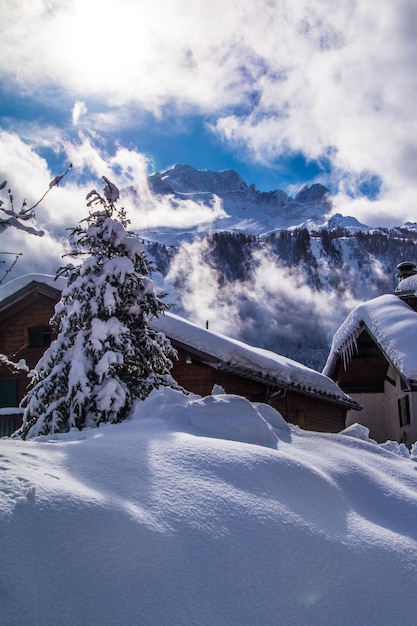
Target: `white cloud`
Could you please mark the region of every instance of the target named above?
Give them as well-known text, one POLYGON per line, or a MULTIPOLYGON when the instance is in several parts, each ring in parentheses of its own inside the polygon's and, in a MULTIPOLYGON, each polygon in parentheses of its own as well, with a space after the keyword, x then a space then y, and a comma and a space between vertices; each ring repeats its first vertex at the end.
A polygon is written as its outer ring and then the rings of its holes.
MULTIPOLYGON (((102 175, 109 177, 123 191, 121 199, 128 213, 132 228, 140 230, 159 227, 176 228, 192 228, 202 223, 206 224, 225 214, 219 200, 214 200, 211 207, 189 200, 182 200, 167 196, 157 198, 150 191, 147 179, 149 164, 148 159, 142 153, 119 146, 112 155, 101 149, 93 139, 83 132, 78 143, 65 142, 65 147, 68 157, 77 171, 89 171, 91 179, 90 187, 100 185, 102 175)), ((70 194, 73 199, 74 194, 71 188, 70 194)), ((54 218, 51 213, 49 217, 53 222, 54 218)), ((65 218, 71 217, 71 212, 65 218)))
POLYGON ((209 4, 203 0, 143 0, 139 3, 132 0, 74 0, 71 4, 47 0, 3 0, 0 11, 3 30, 0 57, 3 78, 21 89, 42 93, 45 87, 56 86, 74 96, 73 123, 94 121, 99 125, 135 124, 130 107, 137 105, 160 115, 166 105, 175 107, 179 114, 198 111, 215 118, 212 128, 225 141, 246 151, 247 158, 268 162, 285 153, 299 150, 309 159, 327 159, 343 184, 366 171, 384 180, 380 202, 359 207, 357 201, 350 202, 350 212, 360 211, 371 220, 393 202, 401 220, 416 218, 407 198, 411 191, 415 196, 417 161, 414 140, 417 128, 415 105, 417 78, 415 71, 417 6, 409 0, 380 0, 376 8, 374 0, 339 0, 299 0, 292 2, 285 0, 213 0, 209 4), (103 103, 103 112, 88 113, 83 103, 90 97, 103 103))
POLYGON ((50 232, 46 231, 43 237, 37 237, 18 231, 12 229, 8 229, 7 236, 1 234, 1 252, 7 251, 9 255, 0 254, 0 281, 3 277, 5 272, 10 266, 11 262, 14 258, 13 252, 20 255, 16 265, 7 276, 7 280, 29 273, 40 273, 54 275, 58 267, 68 262, 68 258, 63 260, 63 256, 68 250, 68 243, 67 239, 57 237, 50 232))
POLYGON ((46 161, 40 157, 25 143, 14 133, 9 133, 0 130, 0 171, 2 179, 6 179, 14 195, 17 205, 21 204, 26 197, 29 204, 33 204, 41 197, 51 180, 46 161))
MULTIPOLYGON (((12 228, 3 231, 0 237, 1 252, 18 253, 22 256, 8 277, 12 278, 25 273, 41 272, 54 274, 55 270, 62 262, 61 258, 66 249, 66 227, 74 225, 74 219, 80 198, 79 189, 69 188, 53 187, 45 199, 36 209, 36 226, 45 232, 43 237, 34 236, 12 228)), ((0 135, 0 177, 7 180, 8 186, 13 193, 15 209, 19 209, 26 198, 28 206, 33 206, 49 188, 49 183, 54 177, 49 170, 46 161, 42 158, 26 143, 15 134, 2 131, 0 135)), ((2 276, 5 268, 9 267, 9 261, 13 258, 11 254, 0 255, 2 276)))
POLYGON ((207 225, 213 222, 217 218, 226 216, 219 199, 213 199, 213 203, 210 207, 190 200, 179 200, 172 197, 155 197, 148 195, 148 202, 140 201, 132 202, 132 207, 136 206, 138 211, 136 215, 132 209, 131 212, 132 218, 132 226, 140 230, 160 227, 175 229, 193 229, 201 225, 207 225))
POLYGON ((82 116, 86 115, 88 110, 86 105, 84 102, 80 101, 76 101, 73 108, 72 113, 72 120, 73 126, 77 126, 81 120, 82 116))
POLYGON ((233 302, 233 295, 231 289, 228 298, 221 297, 217 272, 204 261, 204 256, 208 249, 208 243, 204 238, 190 243, 186 242, 181 245, 179 250, 172 262, 169 273, 166 278, 167 284, 174 284, 178 282, 181 284, 181 301, 187 318, 204 327, 207 319, 213 325, 212 329, 226 334, 237 330, 235 324, 238 320, 238 311, 233 302))
MULTIPOLYGON (((57 144, 73 167, 59 187, 52 187, 36 210, 36 226, 45 231, 45 236, 40 238, 9 229, 0 236, 0 242, 3 252, 19 252, 23 255, 10 278, 23 273, 38 271, 53 274, 60 264, 68 242, 68 229, 74 226, 89 213, 84 200, 86 195, 93 187, 101 194, 103 186, 102 175, 109 177, 121 190, 121 203, 125 207, 133 229, 138 230, 161 227, 186 229, 195 227, 202 223, 206 224, 225 214, 218 198, 210 207, 190 200, 179 200, 169 196, 157 198, 150 191, 147 178, 148 162, 146 156, 136 151, 119 146, 111 156, 85 132, 81 132, 75 142, 59 136, 57 144)), ((16 207, 20 207, 26 197, 28 206, 34 205, 49 188, 49 183, 58 173, 49 171, 47 162, 35 152, 39 139, 37 132, 31 128, 31 141, 34 148, 14 133, 0 132, 0 179, 6 180, 13 193, 16 207)), ((51 133, 53 141, 57 140, 55 133, 51 133)), ((45 146, 45 136, 41 143, 45 146)))

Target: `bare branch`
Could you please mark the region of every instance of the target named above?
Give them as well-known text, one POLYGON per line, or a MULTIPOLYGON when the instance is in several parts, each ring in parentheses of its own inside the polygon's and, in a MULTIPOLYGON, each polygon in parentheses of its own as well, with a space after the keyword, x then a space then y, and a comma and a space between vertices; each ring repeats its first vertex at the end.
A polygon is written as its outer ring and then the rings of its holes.
MULTIPOLYGON (((40 199, 32 206, 28 208, 26 199, 24 199, 20 209, 18 211, 14 205, 14 198, 10 188, 7 190, 8 200, 8 207, 0 198, 0 234, 8 228, 14 228, 25 232, 31 235, 40 236, 44 236, 44 231, 38 229, 34 226, 28 225, 28 221, 34 219, 34 209, 38 206, 53 187, 58 186, 63 178, 65 177, 72 167, 72 162, 64 173, 55 177, 49 184, 48 188, 40 199)), ((21 253, 9 252, 0 252, 0 254, 10 254, 16 256, 11 265, 6 271, 0 281, 1 285, 7 275, 12 269, 21 255, 21 253)), ((0 191, 6 188, 7 181, 3 181, 0 185, 0 191)))
POLYGON ((66 171, 61 175, 56 176, 49 184, 48 188, 43 195, 33 206, 26 210, 23 214, 25 214, 32 211, 42 202, 45 197, 54 186, 58 186, 61 181, 68 173, 72 167, 72 163, 70 163, 66 171))
MULTIPOLYGON (((22 253, 18 253, 0 252, 0 255, 13 255, 16 257, 15 258, 11 264, 5 271, 3 275, 0 279, 0 285, 1 285, 6 277, 11 271, 16 264, 20 256, 22 256, 22 253)), ((2 261, 3 264, 6 261, 2 261)))

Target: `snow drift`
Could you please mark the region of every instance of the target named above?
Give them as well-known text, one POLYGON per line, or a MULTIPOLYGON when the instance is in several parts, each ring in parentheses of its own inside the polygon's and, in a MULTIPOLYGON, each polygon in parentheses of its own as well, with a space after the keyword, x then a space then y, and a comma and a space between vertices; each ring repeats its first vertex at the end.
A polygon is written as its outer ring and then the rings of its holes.
POLYGON ((217 392, 206 399, 163 388, 136 404, 131 421, 29 440, 0 440, 0 537, 2 564, 0 572, 1 618, 2 625, 187 625, 236 625, 319 624, 359 625, 408 623, 416 613, 417 549, 417 464, 371 442, 362 430, 336 435, 312 433, 287 425, 273 408, 217 392))

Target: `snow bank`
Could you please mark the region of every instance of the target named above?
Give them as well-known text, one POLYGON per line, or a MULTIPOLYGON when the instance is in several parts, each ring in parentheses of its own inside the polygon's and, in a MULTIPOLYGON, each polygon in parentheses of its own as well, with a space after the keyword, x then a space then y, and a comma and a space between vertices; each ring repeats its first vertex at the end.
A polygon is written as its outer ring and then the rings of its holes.
MULTIPOLYGON (((243 397, 230 395, 212 395, 205 398, 192 399, 185 404, 183 415, 186 420, 202 434, 227 440, 249 443, 275 448, 277 447, 277 437, 274 433, 272 428, 253 404, 243 397)), ((173 392, 182 395, 181 392, 173 392)))
POLYGON ((411 452, 404 443, 398 443, 397 441, 389 440, 383 443, 378 444, 376 441, 369 436, 370 432, 367 427, 357 423, 354 423, 342 431, 340 434, 356 438, 381 447, 382 448, 407 459, 416 460, 417 462, 417 446, 414 444, 411 452))
POLYGON ((219 393, 205 399, 163 388, 136 405, 132 418, 122 423, 30 440, 0 439, 0 577, 2 625, 130 625, 197 624, 201 626, 306 625, 356 625, 408 623, 417 609, 417 600, 413 591, 417 578, 417 475, 413 463, 358 437, 310 433, 285 424, 272 408, 250 403, 240 398, 219 393))
POLYGON ((369 437, 370 432, 368 428, 360 423, 355 423, 342 430, 340 434, 357 438, 369 442, 375 443, 377 442, 369 437))
POLYGON ((167 411, 171 420, 175 419, 176 426, 188 429, 193 426, 195 434, 223 439, 231 441, 237 441, 276 448, 278 440, 270 421, 274 424, 280 424, 279 428, 288 430, 288 426, 279 413, 274 409, 265 405, 253 404, 241 396, 229 395, 217 392, 204 398, 193 394, 186 395, 180 391, 168 388, 152 391, 145 402, 137 401, 133 417, 166 417, 167 411), (262 406, 268 407, 270 411, 262 410, 262 406))

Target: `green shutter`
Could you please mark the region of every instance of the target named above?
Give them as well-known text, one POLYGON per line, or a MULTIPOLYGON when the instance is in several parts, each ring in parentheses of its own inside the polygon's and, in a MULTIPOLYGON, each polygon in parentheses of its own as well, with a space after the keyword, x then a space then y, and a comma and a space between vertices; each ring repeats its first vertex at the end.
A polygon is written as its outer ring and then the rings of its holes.
POLYGON ((44 326, 36 326, 34 327, 28 328, 28 335, 29 343, 30 347, 38 347, 44 345, 44 326))
POLYGON ((51 331, 49 326, 37 326, 28 328, 28 339, 30 347, 34 347, 49 346, 51 341, 51 331))

